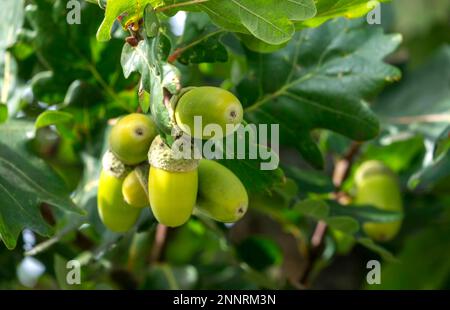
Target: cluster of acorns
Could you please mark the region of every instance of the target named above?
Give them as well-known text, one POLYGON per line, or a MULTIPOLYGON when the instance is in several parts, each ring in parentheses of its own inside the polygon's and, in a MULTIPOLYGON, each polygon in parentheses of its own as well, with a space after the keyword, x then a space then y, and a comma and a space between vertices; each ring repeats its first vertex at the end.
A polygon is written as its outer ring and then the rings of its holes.
MULTIPOLYGON (((114 232, 125 232, 134 226, 143 208, 150 206, 154 216, 159 223, 171 227, 180 226, 187 222, 192 214, 196 212, 225 223, 235 222, 242 218, 248 207, 248 195, 244 186, 237 176, 230 170, 216 161, 204 159, 180 159, 158 134, 156 124, 149 115, 135 113, 123 117, 113 126, 109 139, 110 148, 103 158, 103 169, 100 177, 98 191, 98 209, 100 217, 105 226, 114 232)), ((238 99, 231 93, 223 89, 212 87, 199 87, 189 89, 179 98, 174 110, 174 118, 178 127, 185 133, 194 132, 194 116, 201 116, 204 125, 217 124, 229 135, 227 124, 238 125, 243 121, 243 108, 238 99)), ((207 139, 211 137, 196 134, 195 138, 207 139)))

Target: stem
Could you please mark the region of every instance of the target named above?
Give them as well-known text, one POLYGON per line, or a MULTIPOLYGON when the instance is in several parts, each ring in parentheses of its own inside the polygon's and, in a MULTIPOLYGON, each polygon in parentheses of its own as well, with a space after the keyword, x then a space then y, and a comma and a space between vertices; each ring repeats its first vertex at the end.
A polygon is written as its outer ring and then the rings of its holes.
POLYGON ((161 267, 166 278, 168 282, 170 291, 171 290, 178 290, 180 289, 176 279, 171 269, 168 265, 162 265, 161 267))
POLYGON ((399 124, 405 124, 407 125, 413 123, 450 123, 450 114, 425 114, 427 115, 412 116, 408 116, 391 118, 390 117, 389 122, 399 124))
POLYGON ((276 92, 266 96, 261 99, 245 109, 245 113, 250 112, 257 109, 261 106, 265 104, 267 102, 281 95, 281 94, 283 90, 281 88, 280 90, 276 92))
POLYGON ((38 244, 28 251, 27 251, 23 254, 26 256, 33 256, 38 254, 46 250, 53 245, 58 242, 65 236, 73 231, 77 230, 79 226, 80 226, 82 222, 80 221, 75 221, 72 225, 68 226, 63 229, 53 237, 43 242, 38 244))
POLYGON ((155 11, 158 12, 162 12, 176 8, 185 6, 194 5, 207 2, 210 0, 191 0, 193 1, 188 1, 165 6, 157 8, 156 9, 155 11))
POLYGON ((155 239, 153 247, 151 251, 151 262, 156 262, 160 261, 161 256, 167 237, 168 227, 164 225, 160 224, 158 224, 156 228, 155 239))
POLYGON ((321 245, 323 241, 323 239, 327 229, 327 225, 326 222, 322 221, 319 221, 317 224, 315 231, 311 239, 311 241, 312 247, 317 248, 319 248, 321 245))
MULTIPOLYGON (((310 242, 311 246, 310 255, 303 274, 300 280, 300 284, 305 287, 308 287, 310 283, 310 277, 316 262, 320 257, 323 251, 324 241, 327 230, 327 223, 321 219, 317 224, 310 242)), ((345 199, 345 195, 341 194, 341 189, 344 182, 348 176, 353 162, 360 149, 361 143, 353 142, 346 153, 343 158, 336 163, 333 173, 333 182, 336 188, 334 193, 337 200, 345 199)))
POLYGON ((361 147, 361 143, 353 142, 350 146, 348 150, 342 159, 337 162, 334 169, 333 178, 333 182, 336 188, 335 192, 338 193, 340 192, 342 185, 348 176, 352 164, 355 156, 357 155, 361 147))
POLYGON ((256 102, 246 108, 245 111, 246 113, 257 109, 261 106, 265 104, 267 102, 282 95, 289 90, 289 88, 298 83, 301 83, 309 79, 313 76, 313 73, 309 73, 298 79, 293 81, 285 85, 277 91, 262 98, 256 102))
POLYGON ((187 50, 199 44, 203 41, 211 37, 226 31, 222 30, 218 30, 213 32, 212 32, 197 40, 192 42, 184 47, 178 48, 168 57, 168 61, 169 63, 173 63, 187 50))

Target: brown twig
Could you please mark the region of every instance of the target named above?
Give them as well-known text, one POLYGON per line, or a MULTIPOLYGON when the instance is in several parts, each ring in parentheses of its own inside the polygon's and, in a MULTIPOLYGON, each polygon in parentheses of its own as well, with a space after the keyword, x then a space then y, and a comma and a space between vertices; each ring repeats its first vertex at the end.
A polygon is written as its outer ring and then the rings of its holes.
POLYGON ((177 48, 170 56, 169 54, 168 61, 170 63, 174 63, 181 55, 184 51, 184 49, 182 48, 177 48))
MULTIPOLYGON (((315 265, 315 263, 321 255, 323 250, 325 236, 327 229, 326 221, 320 220, 317 224, 314 232, 311 238, 311 247, 307 264, 304 272, 300 280, 300 284, 304 287, 309 287, 310 277, 315 265)), ((346 153, 343 158, 338 161, 335 165, 332 178, 335 187, 335 191, 334 195, 335 199, 339 201, 347 198, 341 191, 342 185, 348 176, 353 162, 360 149, 361 145, 360 143, 354 142, 346 153)))
POLYGON ((388 119, 389 122, 397 124, 404 124, 406 125, 414 123, 449 123, 450 121, 450 114, 425 114, 427 115, 410 116, 396 117, 388 119))
POLYGON ((353 142, 346 153, 343 158, 336 163, 333 174, 333 182, 335 186, 335 192, 338 193, 340 192, 342 185, 348 176, 351 167, 355 156, 357 155, 361 147, 361 143, 353 142))
POLYGON ((166 242, 168 230, 168 227, 162 224, 158 224, 156 228, 154 244, 151 251, 150 260, 152 262, 156 262, 160 261, 163 250, 166 242))

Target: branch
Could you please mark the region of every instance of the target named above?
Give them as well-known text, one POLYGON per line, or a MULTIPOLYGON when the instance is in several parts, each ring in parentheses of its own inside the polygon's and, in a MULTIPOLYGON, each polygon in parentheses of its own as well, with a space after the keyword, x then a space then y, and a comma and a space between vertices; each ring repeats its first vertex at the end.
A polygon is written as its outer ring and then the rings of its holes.
POLYGON ((338 193, 341 191, 342 185, 349 175, 350 169, 353 163, 354 158, 358 153, 361 147, 361 143, 353 142, 346 153, 343 158, 336 163, 333 174, 333 182, 336 188, 334 192, 338 193))
POLYGON ((155 239, 153 247, 151 251, 150 260, 152 262, 156 262, 160 261, 162 252, 164 248, 166 241, 167 237, 168 227, 164 225, 160 224, 158 224, 156 228, 155 239))
POLYGON ((58 242, 64 237, 68 234, 78 229, 78 228, 82 223, 82 221, 76 220, 71 225, 67 226, 60 231, 54 236, 51 238, 46 240, 41 243, 38 244, 31 249, 25 252, 24 255, 27 256, 34 256, 46 250, 58 242))
POLYGON ((450 114, 424 114, 426 115, 411 116, 397 117, 388 119, 389 122, 397 124, 404 124, 406 125, 414 123, 450 123, 450 114))
MULTIPOLYGON (((324 241, 327 229, 327 225, 325 221, 320 220, 317 224, 311 240, 311 250, 305 270, 300 280, 300 284, 304 287, 309 287, 310 277, 315 265, 315 263, 320 257, 323 251, 324 241)), ((333 182, 335 186, 335 199, 339 201, 344 199, 347 197, 341 193, 342 185, 348 176, 353 162, 360 149, 361 143, 353 142, 343 158, 336 163, 333 173, 333 182)))
POLYGON ((162 12, 166 11, 180 7, 194 5, 204 3, 210 1, 208 0, 191 0, 193 1, 188 1, 165 6, 160 7, 155 9, 156 12, 162 12))

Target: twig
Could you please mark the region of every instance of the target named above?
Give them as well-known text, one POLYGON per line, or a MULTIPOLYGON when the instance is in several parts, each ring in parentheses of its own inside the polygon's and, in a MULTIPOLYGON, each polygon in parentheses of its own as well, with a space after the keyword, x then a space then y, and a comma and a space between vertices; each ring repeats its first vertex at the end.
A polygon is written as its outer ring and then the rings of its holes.
POLYGON ((450 114, 425 114, 427 115, 409 116, 390 118, 388 120, 389 122, 397 124, 406 124, 406 125, 414 123, 450 123, 450 114))
POLYGON ((348 176, 352 164, 355 156, 357 155, 361 147, 361 143, 353 142, 349 148, 349 149, 342 159, 337 162, 333 174, 333 182, 336 188, 334 192, 338 193, 340 192, 342 185, 348 176))
MULTIPOLYGON (((310 277, 315 265, 315 263, 318 259, 321 256, 324 244, 324 240, 327 229, 326 221, 320 220, 317 224, 311 240, 311 248, 307 264, 304 272, 300 280, 300 285, 307 288, 309 285, 310 277)), ((335 186, 335 196, 337 200, 344 199, 346 195, 342 195, 341 191, 342 185, 348 176, 355 156, 358 154, 361 144, 354 141, 342 159, 339 160, 335 165, 333 173, 333 182, 335 186)))
POLYGON ((325 233, 327 229, 327 225, 326 222, 322 221, 319 221, 316 226, 316 228, 313 235, 311 239, 311 244, 313 248, 319 248, 322 244, 325 233))
POLYGON ((73 231, 78 229, 82 222, 77 220, 73 224, 66 227, 59 232, 53 237, 44 241, 43 242, 38 244, 31 249, 25 252, 24 255, 27 256, 34 256, 46 250, 53 245, 58 242, 65 236, 73 231))
POLYGON ((151 256, 150 258, 151 262, 156 262, 160 261, 161 256, 167 237, 168 227, 164 225, 160 224, 158 224, 156 228, 155 239, 153 247, 151 251, 151 256))

